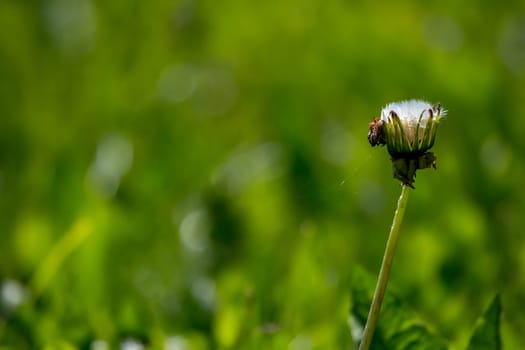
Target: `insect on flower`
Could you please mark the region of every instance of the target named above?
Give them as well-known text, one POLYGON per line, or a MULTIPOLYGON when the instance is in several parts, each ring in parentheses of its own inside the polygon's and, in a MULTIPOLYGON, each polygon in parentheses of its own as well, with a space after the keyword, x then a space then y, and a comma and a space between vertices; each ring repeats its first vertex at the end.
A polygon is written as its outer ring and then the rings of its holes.
POLYGON ((368 139, 371 146, 381 145, 385 145, 386 143, 385 134, 383 126, 383 121, 378 117, 379 118, 374 118, 374 120, 370 123, 369 124, 369 128, 368 139))

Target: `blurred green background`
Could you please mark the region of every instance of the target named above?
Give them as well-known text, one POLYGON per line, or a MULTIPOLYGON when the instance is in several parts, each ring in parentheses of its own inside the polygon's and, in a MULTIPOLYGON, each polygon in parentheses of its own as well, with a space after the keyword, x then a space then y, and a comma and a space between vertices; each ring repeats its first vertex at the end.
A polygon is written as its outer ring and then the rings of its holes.
POLYGON ((438 171, 420 171, 407 209, 390 285, 437 334, 458 349, 464 348, 476 320, 495 293, 501 292, 504 307, 503 340, 506 349, 525 348, 525 307, 525 136, 525 4, 521 1, 400 1, 392 4, 367 1, 178 1, 2 0, 0 4, 0 342, 6 348, 69 348, 248 349, 353 349, 348 319, 352 270, 356 264, 377 275, 400 186, 393 178, 386 149, 372 149, 367 142, 368 124, 388 102, 413 98, 441 102, 448 112, 433 149, 438 158, 438 171))

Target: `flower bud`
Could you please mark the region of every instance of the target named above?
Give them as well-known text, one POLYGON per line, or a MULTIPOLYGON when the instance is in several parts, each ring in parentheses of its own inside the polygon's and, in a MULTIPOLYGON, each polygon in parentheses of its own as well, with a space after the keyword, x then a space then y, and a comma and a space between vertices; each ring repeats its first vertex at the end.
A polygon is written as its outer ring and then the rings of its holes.
POLYGON ((431 167, 435 168, 435 155, 428 151, 434 144, 437 128, 442 117, 446 115, 440 104, 433 107, 430 103, 418 100, 411 100, 387 104, 382 110, 380 118, 375 118, 373 122, 369 124, 368 140, 372 146, 381 145, 386 145, 392 160, 394 177, 401 180, 403 184, 413 187, 414 180, 417 169, 423 169, 431 167))

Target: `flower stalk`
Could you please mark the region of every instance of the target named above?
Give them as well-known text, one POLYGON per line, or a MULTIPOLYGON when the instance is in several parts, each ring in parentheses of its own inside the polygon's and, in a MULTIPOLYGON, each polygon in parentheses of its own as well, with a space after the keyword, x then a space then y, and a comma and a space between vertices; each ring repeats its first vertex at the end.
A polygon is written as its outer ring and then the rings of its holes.
POLYGON ((387 242, 376 286, 367 320, 360 345, 358 350, 368 350, 370 346, 378 320, 383 299, 386 291, 393 262, 394 255, 399 236, 400 228, 404 215, 409 195, 410 189, 407 185, 402 185, 402 190, 398 201, 397 206, 387 242))

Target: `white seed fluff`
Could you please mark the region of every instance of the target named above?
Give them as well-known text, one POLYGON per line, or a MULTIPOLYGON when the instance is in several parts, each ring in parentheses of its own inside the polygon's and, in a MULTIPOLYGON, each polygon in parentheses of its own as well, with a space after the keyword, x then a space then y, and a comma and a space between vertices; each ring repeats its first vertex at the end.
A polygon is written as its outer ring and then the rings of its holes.
POLYGON ((433 107, 433 105, 428 102, 420 100, 408 100, 405 101, 390 103, 383 108, 381 112, 381 119, 385 122, 391 122, 391 112, 395 113, 405 125, 414 126, 418 123, 421 115, 424 115, 421 119, 420 127, 424 128, 428 119, 430 116, 429 110, 431 110, 434 117, 439 113, 441 118, 445 115, 444 111, 440 111, 433 107))

